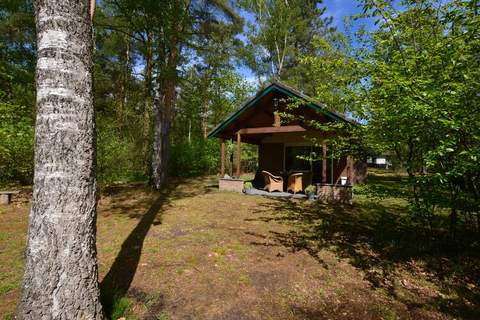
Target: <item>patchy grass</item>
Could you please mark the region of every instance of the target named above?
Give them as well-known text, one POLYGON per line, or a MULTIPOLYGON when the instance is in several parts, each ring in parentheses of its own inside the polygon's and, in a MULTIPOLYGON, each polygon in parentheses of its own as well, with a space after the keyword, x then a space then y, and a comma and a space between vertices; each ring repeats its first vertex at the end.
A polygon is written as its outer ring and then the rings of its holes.
MULTIPOLYGON (((170 187, 159 194, 142 185, 122 185, 103 189, 99 205, 97 245, 103 304, 112 318, 141 319, 422 319, 480 319, 478 243, 449 246, 442 242, 424 238, 421 225, 414 224, 406 213, 405 188, 402 178, 383 172, 375 172, 367 185, 356 188, 354 206, 330 206, 304 201, 264 198, 217 191, 215 177, 173 181, 170 187)), ((29 195, 27 191, 10 206, 0 208, 0 318, 12 318, 18 296, 22 273, 29 195)))
POLYGON ((108 314, 110 314, 112 319, 118 319, 127 315, 127 312, 131 306, 131 302, 129 298, 125 297, 120 297, 115 299, 114 298, 111 308, 111 310, 108 310, 108 314))

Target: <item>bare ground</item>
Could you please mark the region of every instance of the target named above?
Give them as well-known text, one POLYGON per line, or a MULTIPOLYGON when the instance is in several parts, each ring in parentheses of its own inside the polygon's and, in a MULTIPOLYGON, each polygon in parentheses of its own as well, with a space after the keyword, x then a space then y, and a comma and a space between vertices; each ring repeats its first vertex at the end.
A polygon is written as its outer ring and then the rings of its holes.
MULTIPOLYGON (((420 254, 421 250, 409 235, 410 231, 400 220, 406 204, 397 199, 369 200, 360 194, 354 207, 335 207, 300 201, 264 198, 217 191, 214 177, 175 181, 170 188, 161 193, 153 192, 142 185, 115 186, 103 190, 99 205, 97 244, 102 293, 107 312, 119 314, 119 300, 122 296, 124 305, 120 313, 128 319, 389 319, 480 319, 477 256, 471 255, 472 261, 461 251, 460 256, 420 254), (460 258, 469 269, 454 269, 460 258)), ((28 189, 12 205, 0 208, 0 316, 11 319, 19 295, 29 202, 28 189)))

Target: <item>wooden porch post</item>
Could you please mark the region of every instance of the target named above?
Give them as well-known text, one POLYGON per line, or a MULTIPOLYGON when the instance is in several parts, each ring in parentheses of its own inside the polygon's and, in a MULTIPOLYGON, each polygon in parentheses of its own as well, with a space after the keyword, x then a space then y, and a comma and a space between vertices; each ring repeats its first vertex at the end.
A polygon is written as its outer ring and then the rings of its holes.
POLYGON ((225 174, 225 170, 226 152, 226 147, 225 140, 223 137, 221 140, 221 177, 223 178, 225 174))
POLYGON ((229 164, 229 173, 230 177, 233 177, 233 151, 230 155, 229 164))
POLYGON ((322 183, 325 184, 327 183, 327 146, 325 140, 322 144, 322 183))
POLYGON ((240 178, 241 170, 241 134, 239 133, 237 133, 237 178, 240 178))
POLYGON ((353 178, 354 180, 353 173, 353 158, 350 156, 348 156, 347 159, 347 173, 348 183, 353 184, 353 178))

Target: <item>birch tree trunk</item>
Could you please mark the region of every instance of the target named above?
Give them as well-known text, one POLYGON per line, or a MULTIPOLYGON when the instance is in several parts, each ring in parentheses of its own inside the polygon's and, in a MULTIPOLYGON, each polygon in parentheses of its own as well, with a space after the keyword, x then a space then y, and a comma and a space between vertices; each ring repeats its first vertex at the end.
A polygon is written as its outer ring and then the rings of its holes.
POLYGON ((99 293, 96 254, 96 190, 95 167, 95 125, 92 85, 92 28, 89 10, 90 0, 36 0, 35 7, 38 53, 36 76, 37 108, 35 146, 34 189, 29 221, 28 237, 22 295, 17 314, 19 319, 103 319, 99 293))

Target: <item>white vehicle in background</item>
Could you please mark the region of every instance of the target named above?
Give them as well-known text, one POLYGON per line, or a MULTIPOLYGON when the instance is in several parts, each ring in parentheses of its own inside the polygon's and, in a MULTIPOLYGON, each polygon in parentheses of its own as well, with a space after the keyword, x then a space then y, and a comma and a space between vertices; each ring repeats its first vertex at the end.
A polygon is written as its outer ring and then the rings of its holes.
POLYGON ((370 167, 384 168, 387 169, 391 167, 392 165, 391 161, 389 159, 388 155, 379 155, 375 156, 371 156, 367 158, 367 165, 370 167))

